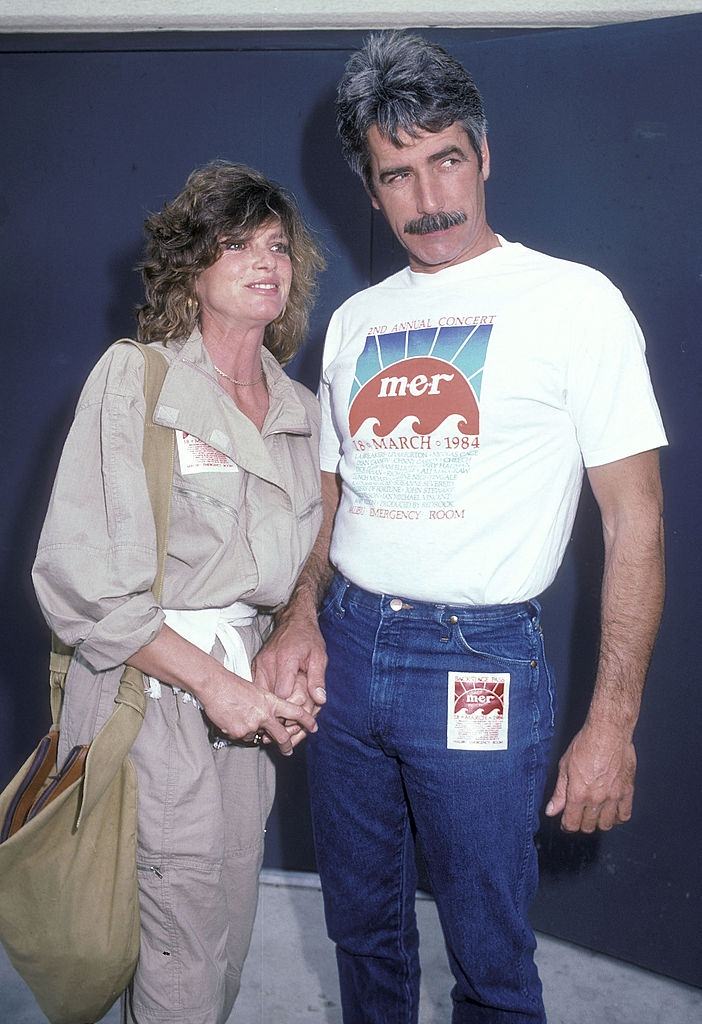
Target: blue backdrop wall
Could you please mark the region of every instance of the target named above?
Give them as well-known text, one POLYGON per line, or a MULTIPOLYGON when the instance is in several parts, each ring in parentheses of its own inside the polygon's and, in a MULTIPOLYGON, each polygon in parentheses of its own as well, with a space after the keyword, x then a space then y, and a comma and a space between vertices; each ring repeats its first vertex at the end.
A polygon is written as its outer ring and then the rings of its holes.
MULTIPOLYGON (((291 372, 315 387, 325 322, 345 297, 403 265, 402 253, 341 160, 333 131, 333 93, 348 54, 362 39, 358 33, 279 34, 119 36, 10 36, 0 39, 0 79, 3 183, 0 197, 4 475, 0 573, 4 594, 0 771, 7 779, 48 722, 45 678, 47 634, 31 592, 29 571, 58 456, 83 378, 110 340, 133 331, 132 309, 140 297, 137 262, 144 216, 178 191, 191 168, 217 157, 247 162, 292 188, 327 249, 329 262, 307 345, 291 372)), ((558 255, 598 266, 623 289, 646 332, 656 388, 672 443, 662 460, 667 499, 669 598, 637 737, 641 767, 633 822, 607 835, 569 838, 547 823, 540 835, 543 879, 534 918, 541 929, 702 986, 698 735, 702 719, 696 684, 696 590, 700 567, 700 460, 697 440, 702 362, 698 341, 700 316, 699 207, 700 156, 698 56, 702 42, 702 16, 608 28, 530 33, 435 31, 424 33, 449 47, 473 71, 484 92, 491 126, 492 175, 488 187, 490 221, 501 234, 558 255)), ((581 721, 591 690, 596 653, 601 540, 592 500, 586 493, 564 568, 544 600, 546 626, 559 683, 559 753, 581 721)), ((268 865, 313 870, 302 751, 279 773, 279 795, 269 831, 268 865)))

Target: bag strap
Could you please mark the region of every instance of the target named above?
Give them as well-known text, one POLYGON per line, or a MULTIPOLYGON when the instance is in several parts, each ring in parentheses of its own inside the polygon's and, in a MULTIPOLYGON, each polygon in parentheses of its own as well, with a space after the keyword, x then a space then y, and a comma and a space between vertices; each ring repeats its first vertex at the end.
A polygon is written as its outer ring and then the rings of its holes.
POLYGON ((148 491, 156 527, 157 555, 157 573, 153 586, 153 592, 157 601, 161 601, 165 573, 170 516, 171 495, 175 455, 175 433, 173 429, 154 423, 154 416, 156 407, 169 365, 165 356, 157 348, 128 339, 119 339, 124 343, 131 343, 141 351, 145 360, 144 394, 146 405, 142 454, 148 491))
POLYGON ((73 653, 73 648, 66 645, 52 632, 51 637, 51 647, 49 667, 50 701, 52 727, 57 728, 60 716, 66 677, 70 665, 73 653))
MULTIPOLYGON (((153 420, 156 406, 169 365, 167 359, 158 349, 124 337, 114 344, 130 343, 140 350, 145 361, 144 394, 146 404, 142 456, 145 470, 147 487, 155 521, 157 549, 157 571, 153 586, 154 596, 160 602, 165 573, 170 514, 170 502, 175 454, 175 434, 173 429, 155 424, 153 420)), ((50 662, 50 701, 53 727, 58 727, 66 677, 74 649, 66 645, 52 632, 50 662)), ((116 701, 132 707, 143 718, 147 707, 142 672, 127 666, 122 676, 116 701)))

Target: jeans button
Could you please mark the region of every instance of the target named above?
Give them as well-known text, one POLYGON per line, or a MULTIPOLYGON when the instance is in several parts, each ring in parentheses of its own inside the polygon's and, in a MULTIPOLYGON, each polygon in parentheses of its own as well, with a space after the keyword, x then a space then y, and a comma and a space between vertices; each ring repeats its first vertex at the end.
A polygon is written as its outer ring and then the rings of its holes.
POLYGON ((455 615, 451 615, 448 620, 449 624, 454 625, 458 623, 458 617, 455 615))
POLYGON ((390 602, 390 608, 394 611, 399 611, 402 609, 403 603, 400 598, 393 598, 390 602))

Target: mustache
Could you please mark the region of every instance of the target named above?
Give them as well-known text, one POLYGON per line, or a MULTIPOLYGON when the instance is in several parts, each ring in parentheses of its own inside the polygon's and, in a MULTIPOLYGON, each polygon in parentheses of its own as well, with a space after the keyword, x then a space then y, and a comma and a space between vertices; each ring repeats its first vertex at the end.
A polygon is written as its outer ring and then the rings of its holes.
POLYGON ((407 222, 404 227, 405 234, 423 235, 445 230, 464 223, 467 218, 465 213, 460 210, 447 212, 443 211, 435 214, 425 214, 418 218, 407 222))

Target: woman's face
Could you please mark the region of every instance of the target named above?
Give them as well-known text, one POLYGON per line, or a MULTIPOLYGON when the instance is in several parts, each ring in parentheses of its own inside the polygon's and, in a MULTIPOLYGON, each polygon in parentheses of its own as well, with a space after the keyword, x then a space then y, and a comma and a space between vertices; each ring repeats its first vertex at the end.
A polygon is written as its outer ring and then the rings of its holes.
POLYGON ((292 267, 289 242, 280 222, 276 218, 261 226, 246 240, 229 239, 224 245, 222 254, 214 263, 199 274, 196 280, 196 290, 202 317, 212 318, 228 327, 248 328, 259 325, 263 329, 280 315, 285 307, 292 279, 292 267))

